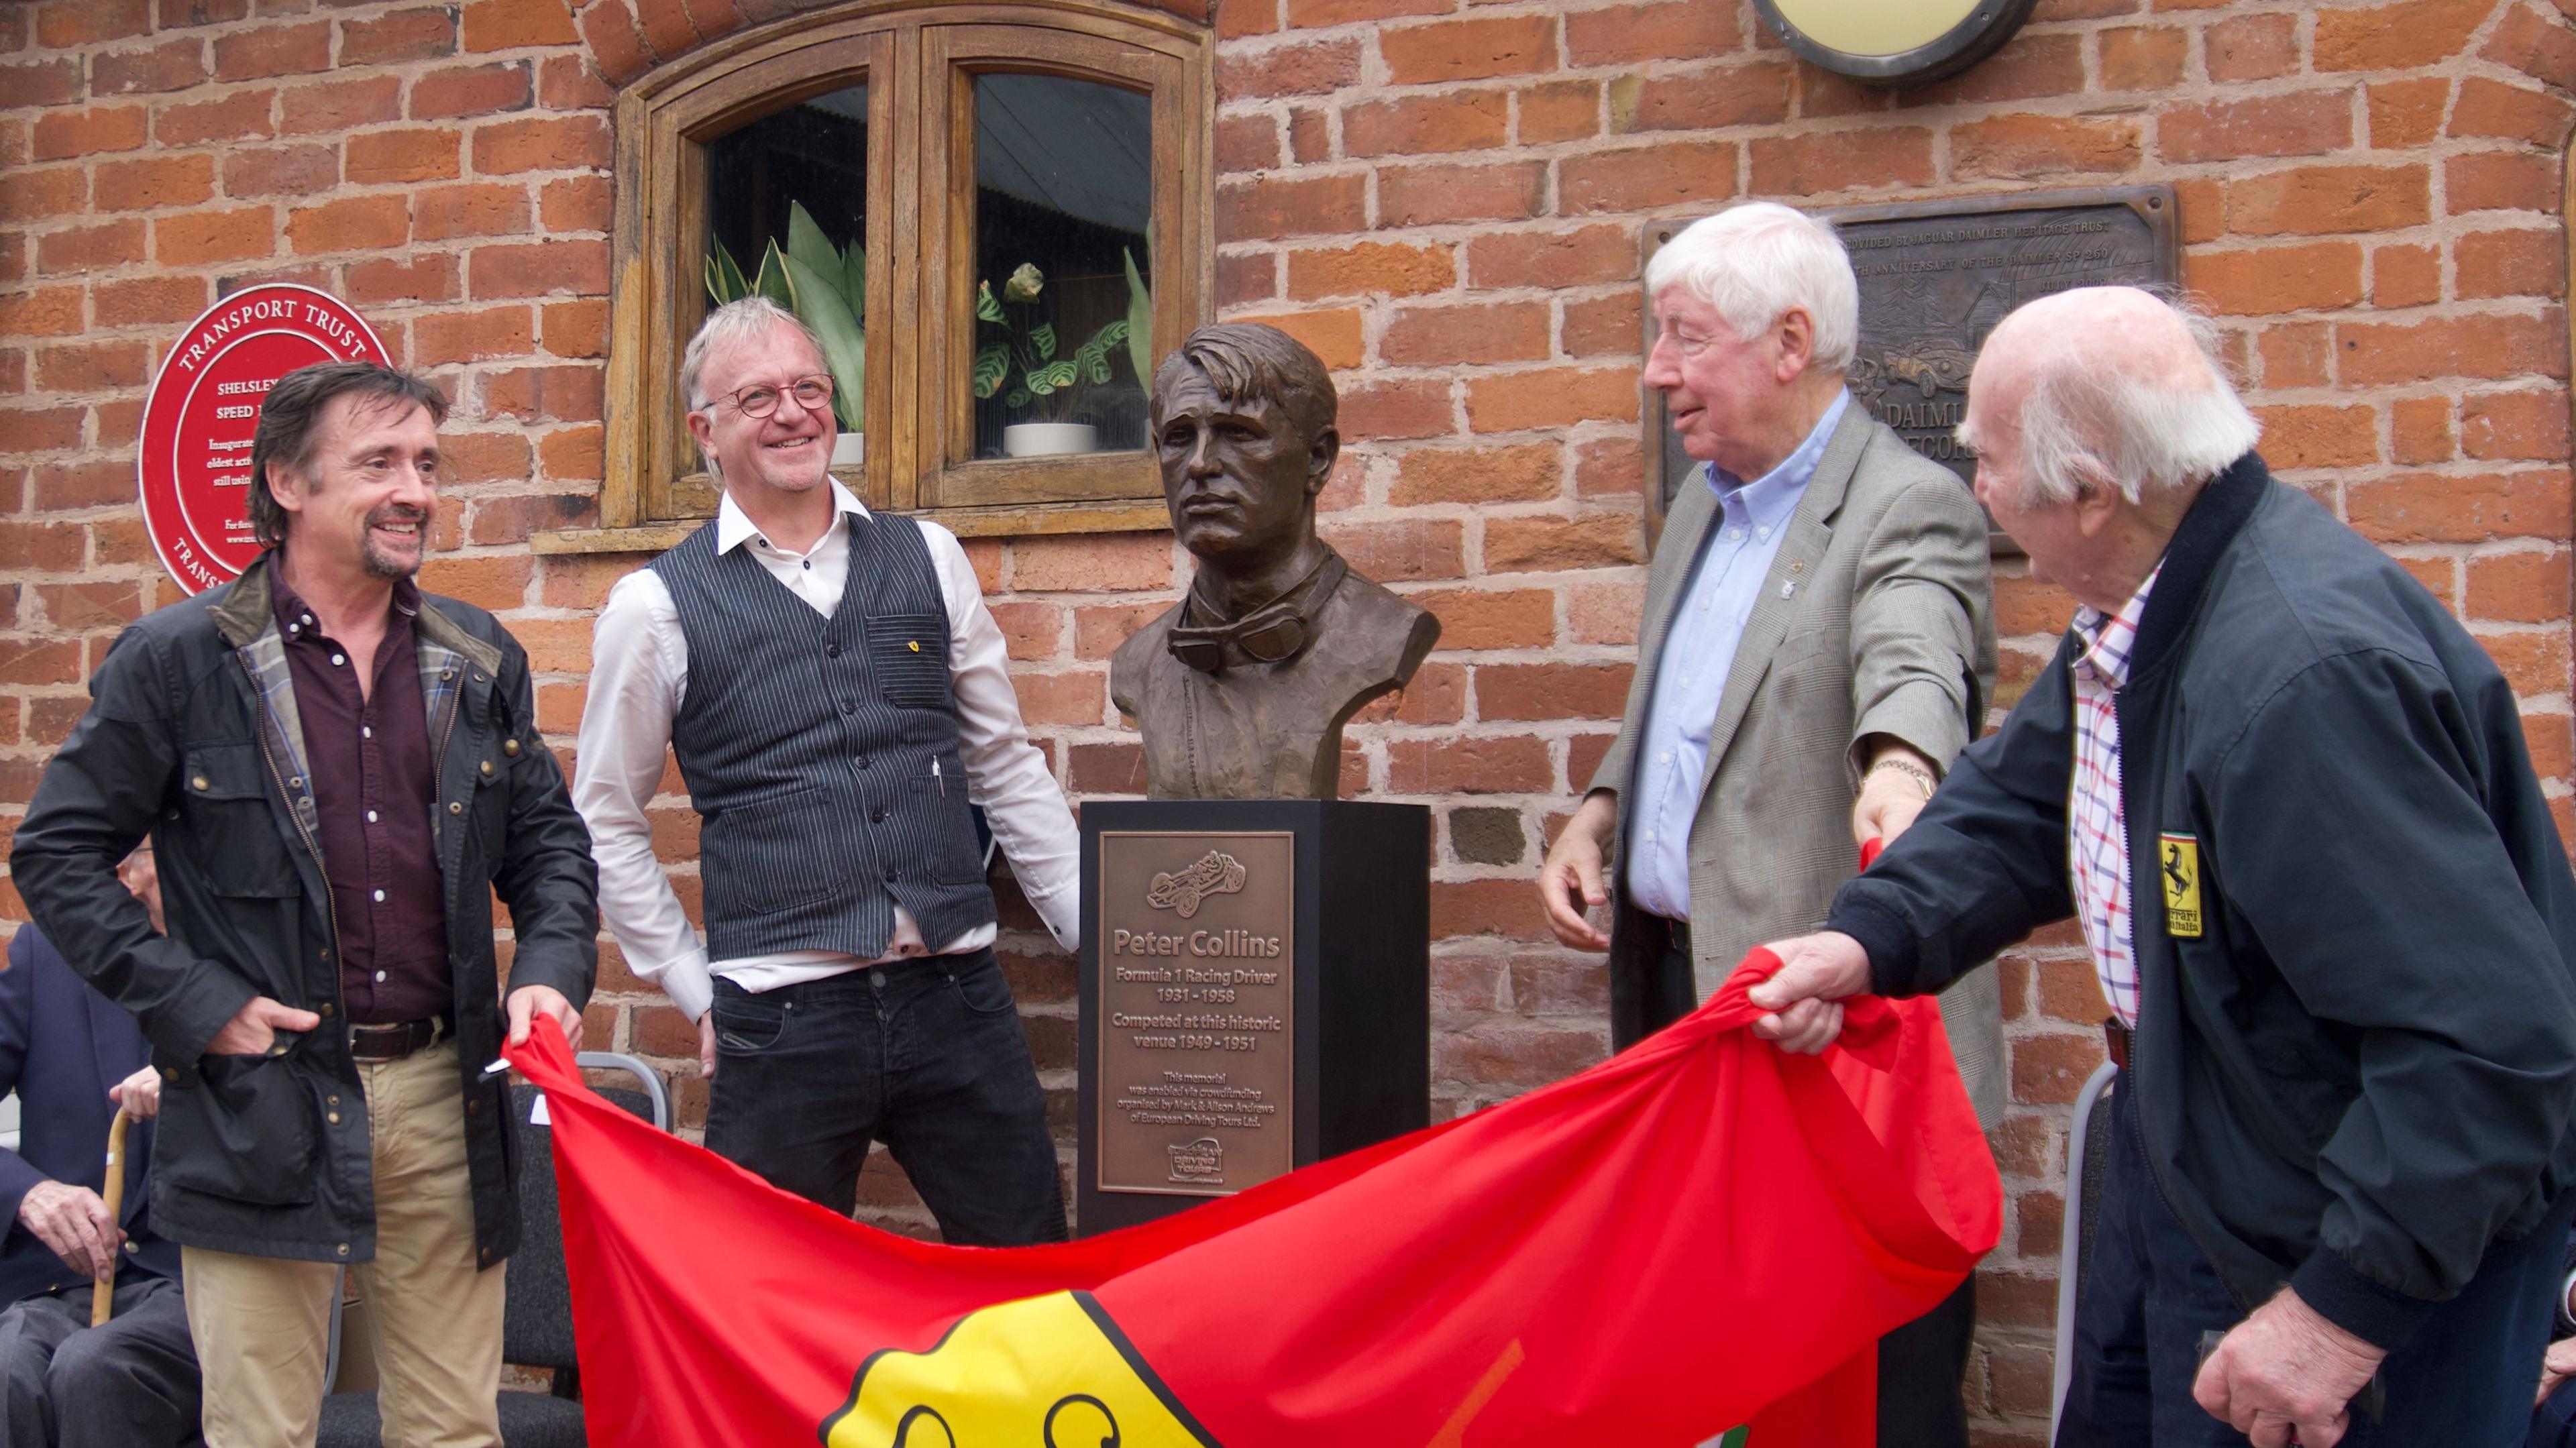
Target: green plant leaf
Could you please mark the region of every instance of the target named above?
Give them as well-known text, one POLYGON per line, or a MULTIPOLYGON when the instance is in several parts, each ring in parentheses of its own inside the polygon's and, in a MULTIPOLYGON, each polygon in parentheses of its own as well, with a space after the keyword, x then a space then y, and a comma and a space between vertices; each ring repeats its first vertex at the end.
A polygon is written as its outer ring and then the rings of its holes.
POLYGON ((1009 350, 1005 344, 993 344, 980 349, 974 359, 972 367, 973 394, 979 400, 991 398, 999 389, 1010 371, 1009 350))
POLYGON ((853 313, 864 326, 866 318, 866 260, 864 248, 855 240, 841 256, 843 293, 853 313))
POLYGON ((1077 379, 1076 364, 1070 359, 1055 361, 1048 366, 1028 374, 1027 383, 1033 393, 1043 396, 1072 385, 1077 379))
POLYGON ((1130 330, 1127 321, 1117 320, 1104 325, 1076 352, 1075 360, 1086 380, 1095 386, 1105 384, 1111 379, 1111 369, 1107 360, 1111 349, 1127 339, 1130 330))
POLYGON ((706 282, 711 300, 718 306, 740 299, 749 292, 749 285, 728 250, 715 237, 709 236, 706 263, 706 282))
POLYGON ((784 308, 794 309, 793 293, 784 268, 784 258, 774 239, 766 245, 757 275, 752 282, 751 291, 765 297, 784 308))
POLYGON ((835 385, 835 412, 847 430, 858 430, 864 404, 865 337, 862 328, 833 281, 797 257, 781 255, 782 268, 791 285, 793 310, 819 336, 835 385))
POLYGON ((799 261, 838 288, 843 275, 843 267, 839 251, 828 239, 801 203, 791 202, 785 254, 799 261))
POLYGON ((1051 323, 1041 323, 1028 333, 1029 341, 1037 356, 1042 361, 1053 360, 1056 351, 1057 339, 1051 323))
POLYGON ((976 300, 976 315, 981 321, 1006 325, 1006 318, 992 292, 989 282, 979 282, 976 300))
POLYGON ((1131 252, 1122 248, 1129 291, 1125 339, 1140 386, 1150 389, 1152 382, 1152 310, 1151 297, 1131 252))
POLYGON ((1033 399, 1031 392, 1024 388, 1014 388, 1005 398, 1006 408, 1015 412, 1028 406, 1033 399))

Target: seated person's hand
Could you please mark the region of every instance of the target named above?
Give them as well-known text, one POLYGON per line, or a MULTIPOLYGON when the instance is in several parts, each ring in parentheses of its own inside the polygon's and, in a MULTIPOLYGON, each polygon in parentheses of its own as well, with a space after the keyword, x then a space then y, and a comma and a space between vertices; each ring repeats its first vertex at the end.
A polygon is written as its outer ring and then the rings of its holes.
POLYGON ((2576 1337, 2553 1342, 2549 1345, 2543 1361, 2543 1368, 2534 1404, 2535 1410, 2571 1378, 2576 1378, 2576 1337))
POLYGON ((86 1188, 48 1180, 37 1184, 23 1197, 18 1213, 18 1221, 59 1256, 72 1270, 102 1281, 111 1277, 123 1235, 98 1194, 86 1188))
POLYGON ((149 1120, 157 1116, 162 1082, 159 1072, 149 1065, 129 1075, 110 1090, 109 1095, 127 1115, 137 1120, 149 1120))

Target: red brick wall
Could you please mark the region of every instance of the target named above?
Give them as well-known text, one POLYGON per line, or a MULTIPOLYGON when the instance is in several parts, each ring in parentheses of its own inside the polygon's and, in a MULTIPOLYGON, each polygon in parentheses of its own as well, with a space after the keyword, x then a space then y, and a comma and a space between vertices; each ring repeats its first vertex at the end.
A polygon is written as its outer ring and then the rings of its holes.
MULTIPOLYGON (((1432 804, 1441 821, 1434 893, 1435 1088, 1443 1113, 1484 1104, 1582 1067, 1607 1049, 1600 963, 1547 943, 1527 884, 1549 831, 1607 741, 1629 671, 1642 561, 1636 252, 1640 227, 1748 195, 1822 204, 2161 180, 2179 188, 2189 281, 2223 317, 2277 469, 2333 504, 2466 617, 2522 691, 2539 768, 2570 809, 2569 416, 2561 182, 2576 74, 2576 0, 2411 0, 2380 6, 2054 0, 2005 52, 1951 83, 1895 98, 1791 62, 1741 11, 1705 0, 1224 0, 1219 7, 1219 279, 1224 313, 1291 326, 1337 369, 1350 448, 1326 499, 1331 533, 1358 566, 1438 610, 1447 633, 1411 691, 1352 730, 1351 785, 1432 804)), ((592 610, 634 557, 531 557, 528 534, 590 521, 601 467, 611 83, 800 4, 760 0, 516 0, 318 5, 311 0, 55 0, 0 10, 0 810, 11 817, 82 704, 80 682, 122 622, 169 597, 130 501, 140 396, 163 347, 224 285, 277 277, 338 290, 461 402, 448 434, 459 468, 430 582, 503 611, 541 669, 543 725, 570 750, 592 610)), ((2040 1441, 2065 1104, 2097 1057, 2090 967, 2063 931, 2006 958, 2015 1105, 1996 1141, 2016 1207, 1984 1282, 1986 1327, 1971 1392, 1990 1444, 2040 1441)), ((1076 793, 1132 789, 1135 751, 1105 702, 1106 653, 1184 577, 1164 535, 976 544, 1034 727, 1076 793)), ((1072 973, 1021 909, 1005 942, 1041 1065, 1070 1125, 1072 973)), ((593 1036, 679 1064, 694 1034, 608 950, 593 1036)), ((2008 571, 1998 585, 2010 688, 2041 659, 2068 605, 2008 571)), ((676 794, 661 813, 668 847, 685 859, 695 823, 676 794)), ((917 1221, 890 1170, 869 1193, 882 1219, 917 1221)))

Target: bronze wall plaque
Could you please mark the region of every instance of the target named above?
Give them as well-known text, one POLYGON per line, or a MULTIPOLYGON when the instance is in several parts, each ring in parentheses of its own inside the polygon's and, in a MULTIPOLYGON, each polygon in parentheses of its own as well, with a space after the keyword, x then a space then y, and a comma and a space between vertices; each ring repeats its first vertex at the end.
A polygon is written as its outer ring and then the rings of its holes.
POLYGON ((1104 831, 1099 835, 1097 942, 1098 1181, 1100 1190, 1202 1196, 1227 1195, 1291 1171, 1295 1156, 1294 841, 1292 832, 1104 831))
MULTIPOLYGON (((1970 480, 1973 462, 1958 449, 1953 432, 1964 411, 1967 379, 1978 349, 1996 322, 2021 303, 2074 287, 2111 284, 2171 287, 2180 277, 2176 204, 2172 187, 2160 185, 2047 192, 1828 210, 1813 213, 1835 225, 1853 262, 1860 293, 1861 343, 1847 382, 1854 395, 1919 451, 1970 480)), ((1650 532, 1658 532, 1666 505, 1697 467, 1672 433, 1660 397, 1649 391, 1645 410, 1650 472, 1661 485, 1650 493, 1650 532)), ((1642 244, 1648 258, 1686 222, 1647 227, 1642 244)), ((1648 297, 1645 347, 1653 346, 1652 299, 1648 297)), ((2017 551, 1997 532, 1997 551, 2017 551)))

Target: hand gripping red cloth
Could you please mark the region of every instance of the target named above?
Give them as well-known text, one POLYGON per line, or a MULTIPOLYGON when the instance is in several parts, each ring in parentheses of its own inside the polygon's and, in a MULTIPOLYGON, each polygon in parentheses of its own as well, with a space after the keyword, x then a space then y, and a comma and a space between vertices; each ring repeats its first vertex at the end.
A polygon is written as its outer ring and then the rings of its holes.
POLYGON ((1851 1000, 1841 1044, 1820 1057, 1788 1056, 1742 1029, 1763 1014, 1744 995, 1780 963, 1757 950, 1707 1005, 1632 1049, 1551 1087, 1147 1225, 1067 1244, 1011 1249, 949 1248, 877 1231, 780 1192, 700 1148, 663 1134, 588 1091, 551 1021, 511 1058, 549 1096, 589 1438, 599 1448, 685 1448, 822 1442, 828 1448, 1477 1448, 1568 1444, 1688 1445, 1750 1420, 1755 1448, 1871 1444, 1875 1340, 1941 1302, 1998 1238, 2001 1187, 1930 1001, 1851 1000))

